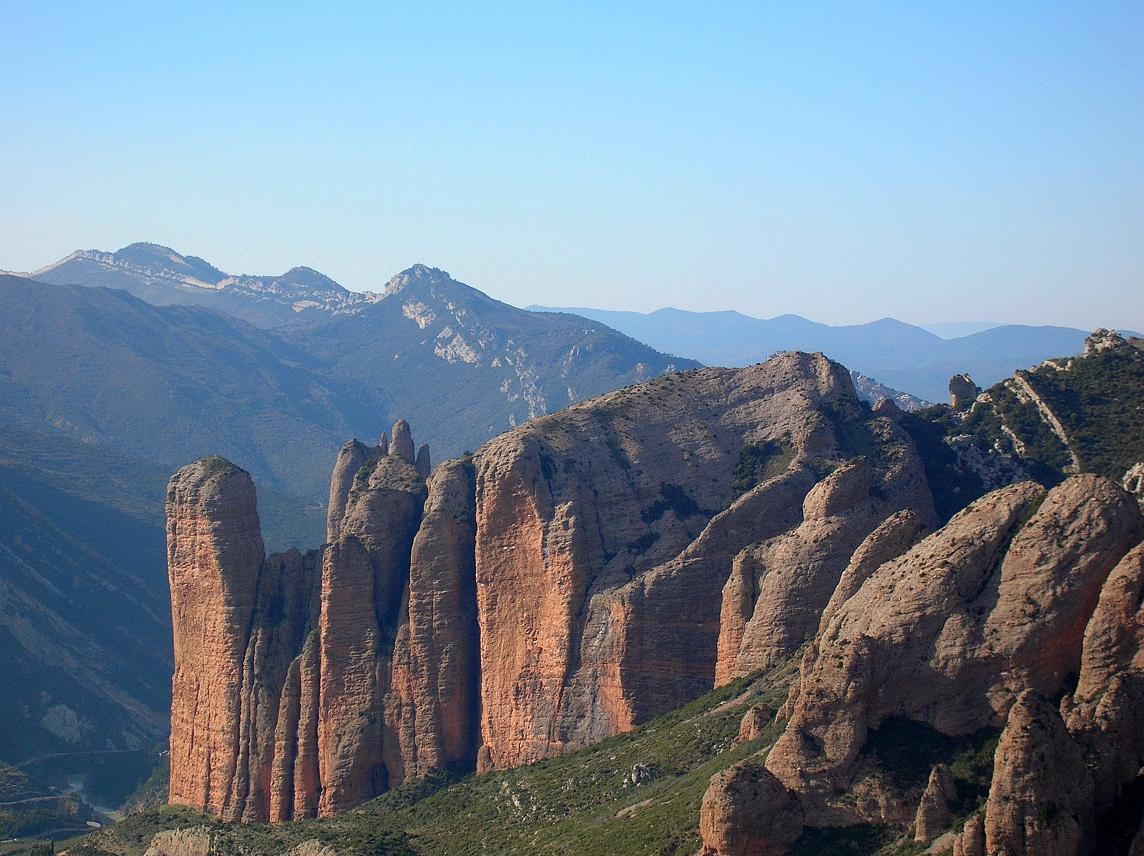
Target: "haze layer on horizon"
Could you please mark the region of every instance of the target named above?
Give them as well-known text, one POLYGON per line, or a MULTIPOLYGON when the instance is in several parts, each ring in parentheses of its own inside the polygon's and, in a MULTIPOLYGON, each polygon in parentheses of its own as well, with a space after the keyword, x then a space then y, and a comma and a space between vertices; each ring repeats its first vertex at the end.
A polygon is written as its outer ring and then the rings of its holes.
POLYGON ((645 311, 669 305, 692 310, 735 309, 760 318, 791 312, 834 324, 891 316, 916 323, 969 320, 1144 328, 1144 6, 1133 2, 1035 4, 721 4, 717 6, 572 4, 439 5, 399 10, 352 4, 268 10, 220 4, 38 4, 0 0, 6 35, 0 90, 6 129, 0 148, 0 269, 32 270, 79 248, 114 249, 141 239, 167 244, 235 273, 277 273, 299 263, 315 267, 353 289, 378 289, 396 271, 422 260, 513 304, 579 305, 645 311))

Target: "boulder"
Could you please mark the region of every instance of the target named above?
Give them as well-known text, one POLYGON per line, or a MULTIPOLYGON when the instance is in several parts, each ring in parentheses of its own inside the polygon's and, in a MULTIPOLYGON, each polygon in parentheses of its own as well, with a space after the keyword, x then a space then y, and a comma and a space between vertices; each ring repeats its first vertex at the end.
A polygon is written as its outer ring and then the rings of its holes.
POLYGON ((948 385, 952 407, 956 410, 962 410, 968 408, 977 398, 980 393, 980 389, 972 380, 968 374, 959 374, 951 377, 948 385))
POLYGON ((704 843, 702 856, 782 856, 801 835, 803 828, 802 812, 798 802, 763 765, 748 759, 715 775, 703 797, 700 816, 700 832, 704 843))

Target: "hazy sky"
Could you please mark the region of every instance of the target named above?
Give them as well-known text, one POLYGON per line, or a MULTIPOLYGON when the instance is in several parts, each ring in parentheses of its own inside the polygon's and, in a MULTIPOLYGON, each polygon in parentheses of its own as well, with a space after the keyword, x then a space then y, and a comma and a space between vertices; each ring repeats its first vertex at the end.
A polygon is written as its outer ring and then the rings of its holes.
POLYGON ((390 275, 416 261, 432 264, 506 301, 647 310, 668 304, 691 309, 733 308, 764 317, 792 311, 827 322, 862 321, 889 315, 916 322, 981 319, 1144 328, 1144 4, 1133 2, 688 3, 605 4, 365 4, 65 3, 1 1, 0 268, 31 270, 78 248, 114 249, 139 239, 168 244, 236 273, 278 273, 298 263, 316 267, 353 289, 379 288, 390 275))

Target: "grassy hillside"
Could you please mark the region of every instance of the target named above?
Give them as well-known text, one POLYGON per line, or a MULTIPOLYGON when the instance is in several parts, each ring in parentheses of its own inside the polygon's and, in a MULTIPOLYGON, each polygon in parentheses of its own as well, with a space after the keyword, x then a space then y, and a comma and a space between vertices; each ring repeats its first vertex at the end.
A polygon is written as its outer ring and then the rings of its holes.
MULTIPOLYGON (((192 829, 210 835, 214 853, 253 856, 282 853, 307 840, 333 845, 339 856, 522 854, 599 854, 663 856, 693 854, 701 847, 698 826, 701 799, 712 775, 740 761, 762 762, 785 723, 773 723, 749 743, 736 740, 742 716, 759 701, 777 709, 785 698, 798 656, 770 674, 742 679, 710 693, 631 732, 564 756, 517 769, 451 780, 443 776, 409 784, 335 818, 283 824, 226 824, 184 808, 168 807, 147 811, 69 845, 72 856, 138 856, 159 830, 192 829)), ((864 774, 916 801, 935 762, 949 763, 957 787, 956 814, 964 818, 979 810, 988 791, 997 734, 993 729, 960 738, 945 737, 920 723, 890 719, 870 735, 859 760, 864 774)), ((808 829, 792 851, 800 856, 829 853, 874 856, 915 856, 924 849, 914 844, 908 830, 892 825, 866 825, 842 829, 808 829)))

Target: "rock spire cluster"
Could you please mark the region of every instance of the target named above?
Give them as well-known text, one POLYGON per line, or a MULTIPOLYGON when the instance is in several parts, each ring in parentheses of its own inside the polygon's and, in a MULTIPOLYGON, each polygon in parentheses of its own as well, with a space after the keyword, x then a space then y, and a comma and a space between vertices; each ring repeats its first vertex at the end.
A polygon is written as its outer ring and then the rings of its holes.
POLYGON ((657 379, 536 420, 489 442, 474 455, 430 468, 428 448, 416 452, 408 424, 400 419, 377 447, 351 440, 338 453, 330 483, 326 545, 309 553, 263 554, 251 479, 221 459, 195 462, 172 477, 167 508, 176 640, 170 799, 234 820, 283 820, 335 813, 433 768, 500 769, 545 758, 623 731, 710 689, 718 679, 791 654, 811 637, 853 550, 887 519, 904 513, 917 529, 933 528, 935 519, 924 471, 911 439, 892 419, 874 414, 858 400, 848 371, 820 355, 789 353, 744 370, 707 369, 657 379), (801 586, 791 569, 800 562, 813 569, 813 586, 801 586), (721 614, 736 616, 736 627, 724 629, 721 614))

